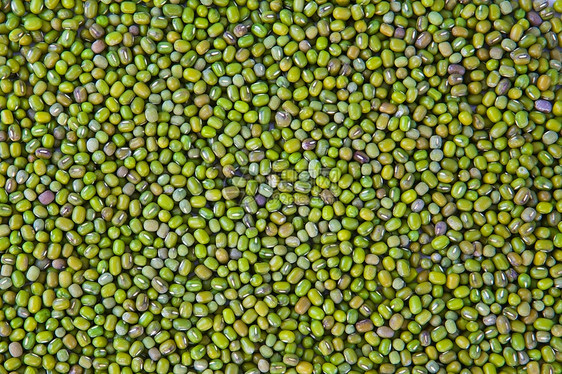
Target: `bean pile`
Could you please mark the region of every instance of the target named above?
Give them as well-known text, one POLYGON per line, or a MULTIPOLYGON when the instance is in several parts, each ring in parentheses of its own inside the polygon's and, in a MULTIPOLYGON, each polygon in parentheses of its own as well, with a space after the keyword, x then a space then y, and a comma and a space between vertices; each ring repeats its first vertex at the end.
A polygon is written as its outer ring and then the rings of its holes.
POLYGON ((0 373, 314 374, 562 373, 562 52, 562 0, 550 6, 546 0, 356 0, 167 0, 0 0, 0 373))

